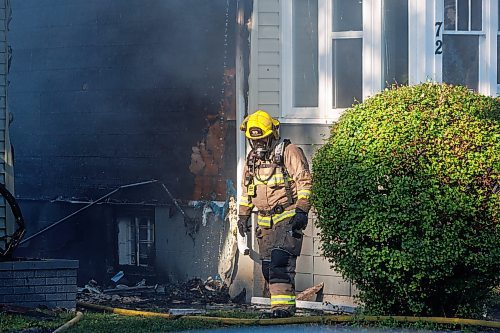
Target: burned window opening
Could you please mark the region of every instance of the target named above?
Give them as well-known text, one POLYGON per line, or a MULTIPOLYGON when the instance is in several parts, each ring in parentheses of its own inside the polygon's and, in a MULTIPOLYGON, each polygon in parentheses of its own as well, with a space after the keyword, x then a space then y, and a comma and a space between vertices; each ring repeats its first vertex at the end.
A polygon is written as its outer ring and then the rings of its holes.
POLYGON ((154 218, 152 214, 141 212, 136 213, 131 213, 124 215, 119 215, 117 218, 118 236, 118 259, 119 265, 142 266, 154 266, 154 252, 155 244, 154 239, 155 229, 154 218))

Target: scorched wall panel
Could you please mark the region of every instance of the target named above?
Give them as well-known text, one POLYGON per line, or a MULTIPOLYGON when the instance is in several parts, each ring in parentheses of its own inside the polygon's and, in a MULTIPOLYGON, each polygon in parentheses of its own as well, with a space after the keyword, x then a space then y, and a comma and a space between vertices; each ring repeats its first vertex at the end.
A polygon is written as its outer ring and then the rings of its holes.
MULTIPOLYGON (((192 167, 193 151, 199 151, 213 143, 234 144, 234 125, 227 125, 227 117, 234 112, 225 102, 232 78, 231 73, 234 63, 232 39, 234 10, 232 2, 191 0, 162 1, 60 0, 13 0, 10 38, 13 54, 10 81, 10 106, 15 119, 11 126, 15 149, 17 195, 22 199, 46 199, 61 198, 94 199, 121 185, 152 179, 161 180, 176 197, 185 199, 222 198, 225 194, 213 185, 196 188, 195 171, 203 177, 219 178, 211 183, 235 178, 235 166, 221 161, 235 160, 233 149, 218 151, 216 167, 209 173, 192 167)), ((144 193, 145 200, 164 201, 168 197, 154 198, 152 193, 144 193)))

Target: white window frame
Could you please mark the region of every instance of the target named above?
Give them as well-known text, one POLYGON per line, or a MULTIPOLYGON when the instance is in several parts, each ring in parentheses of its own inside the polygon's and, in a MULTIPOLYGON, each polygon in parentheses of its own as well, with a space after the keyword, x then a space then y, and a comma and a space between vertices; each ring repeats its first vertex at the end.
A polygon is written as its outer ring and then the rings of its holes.
POLYGON ((321 55, 326 52, 326 39, 325 32, 326 24, 325 15, 319 15, 319 13, 325 12, 327 3, 325 0, 318 0, 318 82, 318 107, 301 107, 299 108, 293 107, 293 80, 292 75, 293 71, 292 32, 292 27, 293 11, 292 0, 281 1, 282 21, 281 37, 283 42, 282 54, 282 77, 283 81, 282 88, 282 115, 279 121, 288 123, 299 122, 316 122, 312 120, 325 119, 325 106, 321 103, 324 103, 326 95, 326 77, 322 74, 327 73, 326 61, 326 57, 321 55))
MULTIPOLYGON (((282 83, 281 98, 282 111, 279 120, 284 123, 300 123, 304 124, 331 123, 336 122, 345 109, 332 109, 332 59, 331 4, 331 0, 318 0, 318 68, 319 72, 318 99, 318 107, 298 108, 292 107, 293 95, 292 60, 292 0, 281 1, 281 14, 282 65, 281 72, 282 83)), ((436 22, 444 22, 444 0, 408 0, 408 48, 408 74, 409 84, 413 85, 428 81, 442 82, 442 55, 435 54, 436 41, 443 36, 444 25, 438 38, 436 34, 436 22)), ((363 67, 362 94, 363 100, 381 91, 384 87, 382 72, 382 0, 363 0, 363 48, 362 63, 363 67)), ((478 92, 491 96, 500 95, 500 84, 497 84, 496 72, 497 64, 497 38, 500 34, 498 30, 498 8, 500 0, 482 0, 482 16, 483 30, 470 32, 445 32, 449 34, 468 34, 479 35, 479 67, 478 92)), ((341 32, 338 36, 352 36, 352 32, 341 32)))
MULTIPOLYGON (((492 71, 491 86, 492 87, 496 86, 496 92, 497 96, 500 96, 500 78, 495 77, 498 72, 497 66, 500 66, 499 59, 498 60, 499 55, 497 51, 498 45, 498 39, 500 36, 500 19, 498 14, 500 14, 499 8, 500 6, 500 0, 495 1, 491 1, 486 9, 488 12, 492 13, 489 24, 490 31, 497 31, 496 35, 493 33, 490 34, 492 39, 488 44, 491 45, 490 54, 492 68, 497 68, 497 71, 492 71)), ((493 93, 490 95, 494 95, 493 93)))
POLYGON ((332 76, 332 41, 333 37, 341 38, 358 37, 362 38, 362 64, 363 68, 362 89, 363 100, 379 91, 383 88, 381 62, 381 22, 382 0, 363 0, 363 32, 332 32, 332 2, 328 0, 318 0, 318 69, 319 73, 318 96, 318 107, 293 107, 293 80, 292 76, 293 70, 292 47, 292 0, 281 1, 282 19, 281 37, 283 42, 282 69, 282 115, 279 120, 285 123, 325 123, 329 124, 335 122, 346 109, 341 107, 333 109, 332 76))
POLYGON ((483 31, 485 35, 482 39, 480 36, 480 52, 479 56, 480 62, 479 85, 479 92, 487 95, 494 96, 498 94, 500 85, 497 82, 496 72, 497 64, 497 37, 499 33, 498 28, 498 8, 500 0, 483 0, 483 6, 482 10, 483 20, 483 31))
MULTIPOLYGON (((435 22, 443 22, 440 39, 444 34, 451 35, 470 35, 479 36, 479 59, 478 92, 485 95, 496 96, 500 91, 500 85, 497 84, 496 72, 497 60, 496 48, 497 44, 498 26, 498 4, 500 0, 482 0, 482 31, 444 31, 444 0, 435 0, 435 22)), ((436 76, 436 81, 443 82, 442 77, 442 55, 435 55, 434 59, 436 76)))
POLYGON ((118 232, 118 253, 119 265, 144 266, 149 266, 141 259, 151 259, 144 256, 140 251, 140 244, 152 244, 154 247, 155 239, 155 226, 154 221, 150 216, 138 215, 136 216, 130 215, 117 218, 118 232), (147 219, 147 226, 145 227, 147 235, 147 239, 141 239, 140 234, 141 229, 140 224, 141 219, 147 219))

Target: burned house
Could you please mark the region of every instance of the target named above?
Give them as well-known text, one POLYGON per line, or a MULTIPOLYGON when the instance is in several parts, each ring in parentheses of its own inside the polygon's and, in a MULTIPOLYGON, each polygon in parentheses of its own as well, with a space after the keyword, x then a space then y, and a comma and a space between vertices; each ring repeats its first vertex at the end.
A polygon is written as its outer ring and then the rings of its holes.
POLYGON ((50 258, 71 258, 80 260, 79 285, 93 279, 105 285, 117 271, 124 270, 129 280, 146 278, 151 281, 168 278, 175 279, 216 274, 217 263, 209 261, 219 250, 219 235, 224 228, 221 212, 211 213, 209 227, 198 230, 209 207, 223 207, 227 197, 227 186, 232 187, 236 180, 235 156, 234 57, 235 3, 224 1, 207 2, 199 1, 22 1, 12 1, 4 13, 9 16, 8 43, 12 51, 9 75, 9 110, 13 117, 10 129, 15 155, 15 194, 27 222, 27 234, 15 254, 21 257, 50 258), (176 200, 190 218, 186 220, 171 200, 176 200))
MULTIPOLYGON (((27 257, 66 258, 80 260, 79 285, 93 278, 104 285, 121 269, 131 281, 144 278, 161 281, 216 276, 229 234, 228 210, 231 199, 237 197, 239 178, 247 147, 237 125, 248 112, 263 108, 281 121, 281 137, 291 139, 311 157, 328 134, 330 125, 355 101, 361 101, 393 84, 415 84, 428 80, 467 85, 470 89, 493 96, 500 94, 499 38, 499 0, 364 0, 312 0, 225 0, 210 1, 192 0, 90 0, 15 0, 1 1, 8 45, 12 48, 10 59, 5 40, 0 62, 4 67, 2 101, 4 128, 4 183, 15 184, 15 195, 24 213, 28 231, 15 255, 27 257), (9 137, 14 148, 11 154, 9 137)), ((356 288, 334 271, 320 252, 319 231, 309 223, 297 269, 297 291, 323 282, 325 297, 349 300, 356 288)), ((259 264, 240 254, 232 283, 236 292, 245 286, 251 295, 261 296, 263 288, 259 264)))

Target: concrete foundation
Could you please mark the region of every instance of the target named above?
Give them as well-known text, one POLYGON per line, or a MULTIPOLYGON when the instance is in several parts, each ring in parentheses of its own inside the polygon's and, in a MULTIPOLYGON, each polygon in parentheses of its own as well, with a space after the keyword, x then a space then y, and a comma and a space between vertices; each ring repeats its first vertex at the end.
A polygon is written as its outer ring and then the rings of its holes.
POLYGON ((79 260, 44 259, 40 260, 24 260, 4 262, 0 262, 0 304, 34 307, 45 306, 49 308, 61 307, 62 308, 72 309, 76 307, 77 279, 77 272, 79 265, 79 260))

